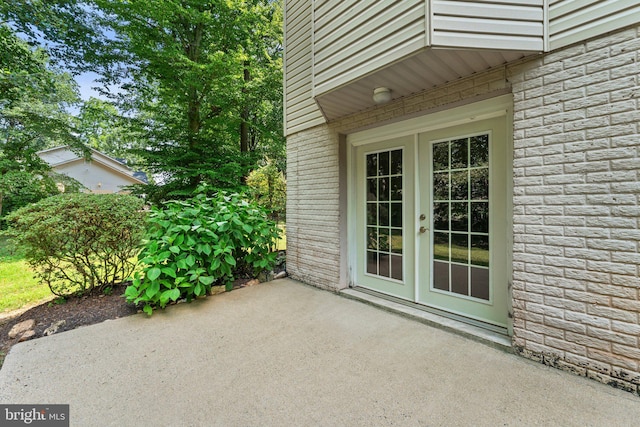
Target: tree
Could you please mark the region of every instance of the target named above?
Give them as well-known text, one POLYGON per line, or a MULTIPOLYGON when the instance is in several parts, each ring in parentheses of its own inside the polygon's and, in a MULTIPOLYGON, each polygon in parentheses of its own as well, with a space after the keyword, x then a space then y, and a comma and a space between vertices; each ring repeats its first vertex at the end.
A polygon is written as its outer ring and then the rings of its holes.
POLYGON ((124 160, 129 166, 139 162, 140 158, 132 154, 130 150, 137 146, 137 142, 127 130, 127 120, 121 116, 116 106, 111 103, 101 99, 92 97, 88 100, 83 102, 78 115, 77 128, 79 136, 84 144, 117 159, 124 160))
POLYGON ((249 194, 256 200, 257 204, 267 209, 272 219, 277 222, 285 220, 286 204, 286 182, 283 174, 272 161, 267 160, 266 164, 257 169, 252 171, 247 178, 247 182, 249 189, 249 194))
POLYGON ((37 151, 54 145, 67 144, 77 151, 83 151, 82 146, 74 131, 72 117, 64 110, 67 106, 77 101, 78 96, 73 81, 69 75, 53 69, 49 66, 47 57, 42 50, 33 50, 24 42, 6 25, 0 25, 0 218, 10 211, 44 197, 58 192, 47 164, 38 157, 37 151))
POLYGON ((15 31, 24 35, 29 43, 34 46, 40 45, 46 40, 46 49, 50 57, 57 65, 61 65, 76 72, 93 71, 101 73, 105 71, 102 67, 108 67, 112 62, 99 60, 108 54, 105 43, 105 36, 98 20, 99 12, 92 6, 92 2, 86 2, 75 0, 13 0, 0 2, 0 24, 10 24, 15 31))
MULTIPOLYGON (((110 1, 101 5, 101 10, 109 12, 112 31, 121 35, 126 45, 120 50, 129 52, 127 76, 132 80, 126 86, 127 105, 136 118, 133 129, 147 144, 147 149, 137 151, 152 172, 167 174, 167 181, 161 191, 155 191, 156 199, 190 194, 200 183, 208 183, 214 188, 237 189, 259 158, 255 153, 267 142, 283 142, 272 135, 278 132, 256 126, 261 122, 252 120, 275 112, 280 117, 278 106, 282 92, 266 93, 274 81, 281 82, 279 50, 280 15, 276 4, 262 1, 227 1, 165 0, 151 5, 137 3, 111 7, 110 1)), ((154 194, 154 188, 146 188, 145 193, 154 194)), ((264 119, 262 123, 270 125, 275 124, 264 119)))
POLYGON ((35 35, 34 23, 48 39, 55 42, 55 54, 84 70, 91 64, 92 70, 102 74, 105 87, 117 86, 121 89, 109 93, 128 122, 127 130, 145 149, 134 149, 135 154, 141 157, 151 172, 165 174, 165 185, 161 188, 147 188, 143 191, 159 199, 190 194, 199 184, 206 183, 215 188, 235 189, 244 184, 244 178, 265 153, 283 158, 284 144, 281 128, 282 12, 280 2, 265 0, 159 0, 152 2, 89 0, 73 2, 69 0, 27 0, 29 10, 3 14, 19 27, 35 35), (71 46, 75 51, 64 50, 63 46, 71 46))

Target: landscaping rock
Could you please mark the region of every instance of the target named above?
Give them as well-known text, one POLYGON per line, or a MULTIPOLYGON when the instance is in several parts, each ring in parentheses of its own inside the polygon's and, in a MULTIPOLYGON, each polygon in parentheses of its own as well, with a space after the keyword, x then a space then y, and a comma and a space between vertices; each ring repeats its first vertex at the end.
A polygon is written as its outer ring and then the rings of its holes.
POLYGON ((54 334, 58 331, 61 326, 65 325, 66 321, 64 319, 53 323, 47 328, 44 330, 43 334, 44 336, 48 336, 54 334))
POLYGON ((282 271, 278 273, 273 277, 274 281, 275 279, 279 279, 287 277, 287 273, 286 271, 282 271))
POLYGON ((227 290, 226 289, 225 285, 221 285, 217 286, 212 286, 209 292, 209 295, 213 296, 218 294, 223 293, 227 290))
POLYGON ((35 331, 33 330, 27 330, 19 337, 18 342, 22 342, 27 340, 35 336, 35 331))
POLYGON ((245 283, 245 286, 253 286, 258 284, 261 283, 260 280, 256 279, 253 279, 245 283))
POLYGON ((17 324, 12 327, 8 334, 9 338, 12 339, 34 328, 36 323, 34 319, 28 319, 17 324))
POLYGON ((273 278, 273 272, 271 271, 262 271, 258 276, 259 283, 260 282, 268 282, 272 280, 273 278))

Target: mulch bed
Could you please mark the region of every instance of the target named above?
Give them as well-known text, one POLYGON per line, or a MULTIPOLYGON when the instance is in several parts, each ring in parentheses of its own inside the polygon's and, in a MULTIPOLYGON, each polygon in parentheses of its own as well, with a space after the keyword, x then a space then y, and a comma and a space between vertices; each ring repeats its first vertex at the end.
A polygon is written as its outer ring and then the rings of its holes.
POLYGON ((64 319, 65 324, 60 326, 57 333, 74 329, 81 326, 89 325, 137 313, 138 309, 133 304, 127 304, 123 297, 125 286, 116 286, 110 295, 97 293, 89 296, 69 298, 66 303, 58 304, 53 301, 46 302, 31 308, 16 317, 0 320, 0 364, 3 355, 7 354, 11 346, 18 342, 18 337, 11 339, 7 335, 15 324, 31 319, 36 321, 34 338, 42 337, 45 329, 57 322, 64 319))
MULTIPOLYGON (((5 319, 0 319, 0 368, 11 347, 18 343, 19 336, 13 339, 9 338, 8 334, 12 327, 20 322, 32 319, 36 322, 34 329, 35 334, 31 339, 42 337, 45 330, 58 321, 65 320, 64 325, 60 326, 56 333, 70 330, 80 327, 135 314, 141 311, 135 305, 127 303, 123 296, 126 285, 112 287, 112 292, 108 295, 96 293, 81 297, 74 297, 67 299, 65 303, 59 304, 54 301, 49 301, 33 307, 16 316, 11 316, 5 319)), ((239 278, 234 283, 234 289, 253 284, 251 278, 239 278)), ((273 272, 277 273, 285 271, 283 266, 278 266, 273 272)))

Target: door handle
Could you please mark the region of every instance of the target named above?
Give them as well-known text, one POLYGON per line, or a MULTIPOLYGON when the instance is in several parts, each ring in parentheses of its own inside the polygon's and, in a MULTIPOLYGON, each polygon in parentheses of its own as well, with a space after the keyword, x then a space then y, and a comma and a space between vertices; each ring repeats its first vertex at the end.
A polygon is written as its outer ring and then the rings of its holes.
POLYGON ((423 234, 427 231, 427 228, 423 226, 422 225, 419 229, 419 231, 422 235, 423 234))

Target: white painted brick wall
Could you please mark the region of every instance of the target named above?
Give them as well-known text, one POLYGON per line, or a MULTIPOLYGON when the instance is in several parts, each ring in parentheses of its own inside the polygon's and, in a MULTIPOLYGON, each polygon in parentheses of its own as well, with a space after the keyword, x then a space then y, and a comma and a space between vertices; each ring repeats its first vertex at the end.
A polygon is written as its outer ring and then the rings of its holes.
POLYGON ((514 98, 514 259, 513 287, 514 343, 521 354, 554 366, 635 392, 640 388, 640 254, 640 91, 638 67, 640 60, 640 28, 634 28, 554 52, 536 60, 509 68, 514 98))
POLYGON ((337 134, 331 132, 325 124, 298 133, 287 138, 287 271, 290 276, 301 281, 325 288, 335 289, 339 282, 339 250, 340 246, 338 172, 338 145, 337 134))

